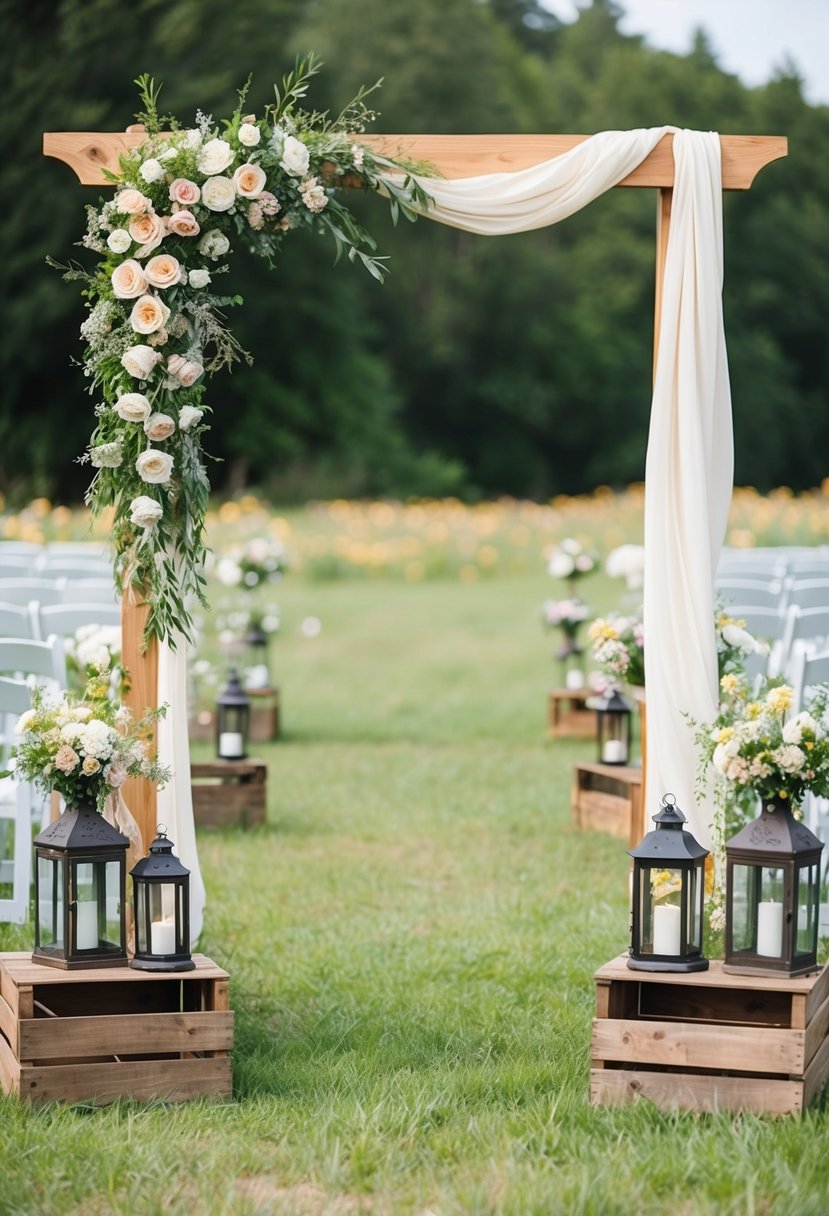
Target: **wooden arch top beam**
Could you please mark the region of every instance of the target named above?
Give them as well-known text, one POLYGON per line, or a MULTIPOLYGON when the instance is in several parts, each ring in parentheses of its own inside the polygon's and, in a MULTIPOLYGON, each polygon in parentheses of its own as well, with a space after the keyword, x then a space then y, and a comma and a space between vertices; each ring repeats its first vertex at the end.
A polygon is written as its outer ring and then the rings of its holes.
MULTIPOLYGON (((380 135, 359 135, 361 142, 381 153, 430 162, 443 177, 449 179, 521 170, 563 154, 590 137, 584 135, 380 135)), ((63 161, 71 167, 82 185, 111 186, 103 171, 118 173, 120 156, 142 142, 147 136, 141 132, 109 133, 70 132, 48 132, 43 137, 43 154, 63 161)), ((729 190, 748 190, 759 170, 773 161, 787 155, 788 143, 785 136, 743 136, 721 135, 723 188, 729 190)), ((624 187, 669 188, 673 186, 674 167, 672 149, 673 136, 668 133, 636 169, 618 184, 624 187)))

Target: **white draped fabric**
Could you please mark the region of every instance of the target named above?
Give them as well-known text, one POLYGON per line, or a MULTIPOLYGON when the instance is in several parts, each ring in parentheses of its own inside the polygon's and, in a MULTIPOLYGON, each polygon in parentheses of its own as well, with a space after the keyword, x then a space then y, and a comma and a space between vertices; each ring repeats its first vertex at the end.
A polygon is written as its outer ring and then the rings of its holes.
POLYGON ((187 700, 187 665, 185 640, 180 636, 175 651, 166 643, 158 643, 158 704, 167 706, 167 715, 158 722, 158 758, 173 769, 173 777, 166 787, 158 791, 157 821, 165 826, 167 836, 175 845, 175 853, 190 870, 190 918, 191 940, 194 945, 201 934, 205 901, 205 889, 198 861, 190 775, 187 700))
POLYGON ((709 847, 711 807, 694 805, 696 752, 686 714, 700 721, 713 719, 717 702, 717 664, 713 620, 713 580, 726 523, 733 476, 731 410, 722 309, 722 198, 720 143, 717 134, 659 128, 597 134, 565 154, 523 171, 455 180, 419 179, 434 201, 424 215, 452 226, 490 236, 535 229, 566 218, 626 177, 669 131, 674 133, 674 194, 663 287, 662 309, 646 466, 645 523, 645 608, 648 755, 646 807, 655 811, 664 792, 674 792, 696 837, 709 847))

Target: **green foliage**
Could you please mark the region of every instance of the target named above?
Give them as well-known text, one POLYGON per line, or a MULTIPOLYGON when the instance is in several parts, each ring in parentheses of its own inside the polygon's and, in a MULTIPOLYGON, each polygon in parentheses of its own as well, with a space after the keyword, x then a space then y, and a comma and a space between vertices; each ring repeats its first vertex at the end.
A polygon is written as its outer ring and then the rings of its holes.
MULTIPOLYGON (((40 157, 41 130, 123 130, 135 109, 132 82, 140 70, 165 83, 165 106, 188 121, 195 109, 231 113, 239 82, 253 72, 252 96, 311 50, 327 64, 314 83, 315 104, 331 112, 364 81, 384 80, 369 100, 380 112, 379 130, 404 132, 586 131, 667 123, 733 133, 788 134, 791 155, 762 172, 750 191, 725 198, 725 308, 734 404, 737 480, 764 488, 783 482, 800 489, 821 481, 828 438, 829 347, 824 337, 829 291, 824 199, 829 195, 828 108, 806 105, 795 69, 785 67, 767 86, 749 89, 721 69, 702 35, 685 57, 657 50, 618 31, 619 5, 593 0, 572 24, 560 24, 535 0, 241 0, 141 0, 119 7, 106 0, 4 0, 9 104, 0 116, 8 156, 0 167, 8 207, 0 244, 8 279, 0 434, 0 485, 20 497, 41 491, 80 498, 85 476, 66 457, 82 453, 94 403, 70 365, 82 316, 70 294, 42 268, 47 252, 66 260, 90 195, 63 166, 40 157)), ((649 408, 653 290, 653 200, 645 191, 616 191, 555 229, 492 241, 425 224, 392 226, 374 199, 357 199, 354 210, 388 255, 389 282, 382 289, 345 260, 329 275, 330 257, 308 233, 280 264, 279 281, 263 275, 252 259, 237 258, 226 290, 247 300, 233 327, 256 361, 254 372, 222 376, 212 428, 219 476, 295 495, 456 489, 467 496, 504 491, 538 496, 624 482, 642 475, 649 408), (332 375, 331 347, 348 362, 332 375), (433 469, 444 470, 452 483, 430 483, 433 469)))

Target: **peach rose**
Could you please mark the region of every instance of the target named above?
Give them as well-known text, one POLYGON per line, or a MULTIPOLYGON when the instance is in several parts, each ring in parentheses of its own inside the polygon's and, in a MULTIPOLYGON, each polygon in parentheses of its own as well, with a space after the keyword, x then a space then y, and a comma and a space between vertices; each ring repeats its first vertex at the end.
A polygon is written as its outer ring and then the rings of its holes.
POLYGON ((130 320, 133 330, 141 334, 150 334, 162 328, 165 324, 170 314, 170 310, 161 300, 151 295, 142 295, 136 302, 130 315, 130 320))
POLYGON ((162 355, 158 352, 145 345, 137 345, 127 349, 122 356, 121 361, 122 365, 129 374, 141 380, 145 380, 150 376, 157 363, 162 359, 162 355))
POLYGON ((247 163, 240 166, 235 172, 232 179, 237 193, 241 197, 249 199, 255 199, 261 194, 266 184, 266 174, 259 164, 247 163))
POLYGON ((165 221, 159 216, 154 213, 148 213, 133 219, 129 226, 129 232, 131 237, 142 246, 135 252, 134 257, 139 260, 148 256, 160 244, 167 232, 165 221))
POLYGON ((120 264, 112 273, 111 280, 113 291, 116 297, 120 299, 132 299, 141 295, 147 290, 147 282, 142 267, 133 259, 128 259, 120 264))
POLYGON ((197 184, 185 178, 177 178, 169 186, 169 198, 173 202, 188 208, 198 203, 200 198, 201 192, 197 184))
POLYGON ((114 200, 114 210, 119 214, 139 215, 151 209, 151 201, 138 190, 131 188, 126 188, 119 191, 114 200))
POLYGON ((181 281, 182 274, 180 264, 176 258, 168 254, 161 254, 153 257, 146 264, 145 273, 147 281, 153 286, 160 289, 165 289, 174 285, 181 281))
POLYGON ((168 375, 177 379, 181 387, 190 387, 203 373, 204 369, 202 365, 194 360, 189 360, 179 355, 170 355, 167 361, 167 369, 168 375))
POLYGON ((166 220, 167 226, 170 232, 181 237, 193 237, 199 234, 200 230, 200 226, 195 218, 189 210, 180 210, 166 220))
POLYGON ((147 436, 152 442, 157 442, 165 440, 171 436, 175 430, 175 423, 171 416, 161 413, 151 414, 144 424, 144 429, 147 436))

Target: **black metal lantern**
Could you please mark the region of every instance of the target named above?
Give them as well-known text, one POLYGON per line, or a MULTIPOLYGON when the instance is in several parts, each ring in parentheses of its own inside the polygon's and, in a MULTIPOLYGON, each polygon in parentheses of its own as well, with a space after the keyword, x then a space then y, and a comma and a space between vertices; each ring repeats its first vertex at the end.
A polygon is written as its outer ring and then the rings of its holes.
POLYGON ((254 620, 246 632, 244 638, 245 647, 244 668, 244 689, 259 691, 269 689, 271 685, 271 678, 268 660, 269 636, 258 621, 254 620))
POLYGON ((250 715, 250 703, 241 685, 237 671, 231 667, 227 683, 217 699, 216 706, 216 751, 218 759, 233 760, 242 760, 246 758, 250 715))
POLYGON ((635 970, 685 972, 705 970, 710 965, 702 954, 704 887, 704 865, 708 852, 683 826, 687 821, 672 794, 664 794, 659 812, 652 817, 657 827, 645 836, 641 843, 628 852, 634 858, 632 889, 631 943, 627 966, 635 970))
POLYGON ((784 800, 765 801, 760 815, 726 843, 726 933, 724 970, 739 974, 780 975, 803 975, 817 968, 817 947, 820 906, 820 858, 823 844, 804 824, 797 821, 784 800))
POLYGON ((131 871, 135 917, 135 954, 130 965, 137 969, 151 971, 184 971, 196 968, 190 953, 189 871, 173 853, 173 843, 167 838, 164 825, 158 825, 156 838, 149 847, 149 854, 138 862, 131 871))
POLYGON ((628 765, 631 754, 631 732, 632 710, 615 688, 611 694, 596 703, 597 740, 597 759, 601 764, 628 765))
POLYGON ((48 825, 35 839, 35 945, 31 961, 66 969, 126 965, 125 879, 128 839, 108 823, 91 804, 75 808, 67 808, 58 820, 48 825))
POLYGON ((576 692, 585 686, 584 653, 573 638, 568 637, 556 655, 560 668, 560 688, 576 692))

